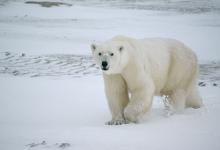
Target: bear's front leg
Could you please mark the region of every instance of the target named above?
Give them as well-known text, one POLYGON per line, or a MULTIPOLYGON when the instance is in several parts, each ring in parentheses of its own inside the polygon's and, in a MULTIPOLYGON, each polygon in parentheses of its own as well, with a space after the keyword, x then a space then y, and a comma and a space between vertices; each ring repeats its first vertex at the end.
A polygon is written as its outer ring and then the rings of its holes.
POLYGON ((125 83, 125 82, 121 75, 117 74, 118 75, 107 75, 103 74, 105 86, 105 91, 109 106, 112 116, 112 120, 111 120, 105 123, 108 125, 118 125, 125 124, 129 123, 125 120, 123 112, 124 112, 124 109, 128 103, 129 99, 128 95, 127 86, 125 83))
POLYGON ((125 119, 131 122, 135 122, 134 123, 138 122, 139 117, 146 113, 146 112, 150 110, 151 107, 154 94, 154 85, 152 81, 147 81, 149 82, 142 82, 145 83, 145 84, 139 87, 134 88, 131 92, 131 99, 124 111, 124 113, 125 119))

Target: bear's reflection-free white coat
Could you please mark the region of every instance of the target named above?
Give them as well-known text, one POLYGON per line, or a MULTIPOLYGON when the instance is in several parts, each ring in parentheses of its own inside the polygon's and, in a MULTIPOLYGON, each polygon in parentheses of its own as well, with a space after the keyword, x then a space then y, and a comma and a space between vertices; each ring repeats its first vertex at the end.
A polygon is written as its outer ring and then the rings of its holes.
POLYGON ((173 107, 175 111, 181 111, 186 107, 198 108, 202 106, 202 100, 198 93, 197 80, 199 70, 195 53, 189 48, 177 40, 164 38, 148 38, 139 40, 123 36, 117 36, 109 40, 97 45, 92 43, 91 47, 94 59, 96 63, 103 71, 103 75, 104 79, 106 96, 108 100, 109 107, 112 114, 112 120, 106 123, 110 125, 115 124, 123 124, 129 122, 137 122, 140 116, 149 111, 151 107, 153 98, 156 95, 161 96, 165 95, 168 96, 169 104, 173 107))

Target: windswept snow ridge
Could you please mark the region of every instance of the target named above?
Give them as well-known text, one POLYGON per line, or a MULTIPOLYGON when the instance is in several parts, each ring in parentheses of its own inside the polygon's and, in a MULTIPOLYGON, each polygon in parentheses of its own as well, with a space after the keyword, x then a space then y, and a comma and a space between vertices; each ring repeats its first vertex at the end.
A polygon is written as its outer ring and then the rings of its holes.
MULTIPOLYGON (((5 52, 0 52, 0 75, 11 75, 15 76, 38 77, 67 77, 71 78, 74 77, 78 77, 93 76, 100 75, 101 73, 97 65, 95 65, 93 61, 91 56, 87 55, 79 55, 61 54, 39 55, 27 55, 24 53, 19 54, 15 53, 5 52)), ((220 82, 220 61, 210 61, 200 64, 200 78, 201 82, 198 84, 201 86, 205 86, 209 83, 216 87, 220 82)))
POLYGON ((80 77, 88 75, 96 75, 100 74, 100 73, 97 66, 93 63, 91 56, 81 55, 64 55, 59 54, 59 55, 54 54, 48 55, 37 55, 33 56, 25 55, 24 53, 20 54, 12 54, 9 52, 1 52, 0 55, 0 74, 9 74, 15 76, 42 77, 40 76, 49 77, 80 77))

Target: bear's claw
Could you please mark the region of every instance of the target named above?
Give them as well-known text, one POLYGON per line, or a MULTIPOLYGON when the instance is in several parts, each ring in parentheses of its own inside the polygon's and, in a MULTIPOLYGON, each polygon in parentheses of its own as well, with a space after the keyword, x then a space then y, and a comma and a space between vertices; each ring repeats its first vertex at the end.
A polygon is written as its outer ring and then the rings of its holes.
POLYGON ((105 123, 107 125, 117 125, 128 124, 130 122, 127 120, 112 120, 105 123))

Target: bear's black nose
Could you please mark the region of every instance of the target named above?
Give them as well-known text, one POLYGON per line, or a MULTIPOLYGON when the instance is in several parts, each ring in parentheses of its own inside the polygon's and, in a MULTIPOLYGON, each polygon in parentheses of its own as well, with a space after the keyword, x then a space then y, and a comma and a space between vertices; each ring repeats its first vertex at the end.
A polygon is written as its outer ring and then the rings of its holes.
POLYGON ((105 68, 106 68, 108 64, 107 61, 102 61, 102 67, 105 68))

